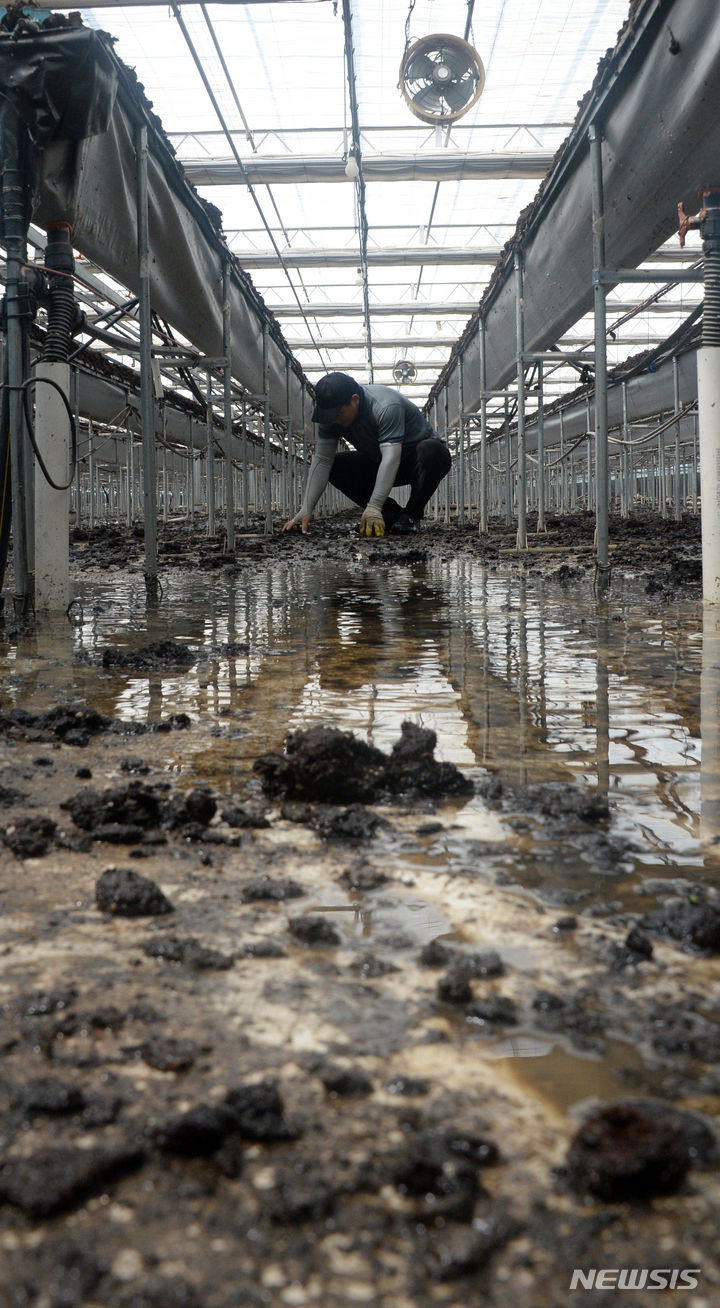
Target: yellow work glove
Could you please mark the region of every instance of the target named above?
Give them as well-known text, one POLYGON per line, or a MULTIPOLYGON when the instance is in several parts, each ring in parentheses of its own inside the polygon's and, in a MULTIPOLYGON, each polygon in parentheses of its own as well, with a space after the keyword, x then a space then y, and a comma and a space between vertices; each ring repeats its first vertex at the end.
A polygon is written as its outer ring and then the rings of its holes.
POLYGON ((360 526, 360 534, 369 537, 375 536, 380 537, 384 536, 385 532, 385 524, 381 511, 374 507, 369 506, 365 508, 362 516, 360 526))

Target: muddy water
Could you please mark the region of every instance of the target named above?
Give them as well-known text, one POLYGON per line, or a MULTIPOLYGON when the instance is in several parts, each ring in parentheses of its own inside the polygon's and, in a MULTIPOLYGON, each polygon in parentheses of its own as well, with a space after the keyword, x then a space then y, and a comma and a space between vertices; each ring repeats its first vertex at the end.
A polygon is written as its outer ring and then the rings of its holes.
MULTIPOLYGON (((597 604, 590 587, 572 591, 541 578, 503 576, 471 561, 437 560, 379 569, 359 545, 355 562, 259 564, 250 583, 232 578, 169 575, 157 608, 148 613, 142 580, 87 584, 72 628, 66 623, 41 629, 1 652, 7 703, 40 709, 70 694, 115 717, 152 721, 181 710, 218 733, 216 744, 195 743, 167 763, 175 771, 231 791, 260 751, 280 745, 287 731, 323 721, 353 732, 382 749, 390 749, 405 717, 435 729, 438 755, 477 775, 486 769, 519 784, 568 779, 594 788, 610 800, 614 827, 629 842, 628 877, 614 887, 628 896, 644 875, 698 878, 718 867, 711 848, 720 831, 720 788, 709 742, 703 766, 700 702, 703 640, 697 604, 667 603, 651 612, 643 584, 620 580, 605 605, 597 604), (197 655, 191 669, 139 673, 72 664, 78 654, 95 657, 107 646, 130 650, 169 637, 197 655), (222 653, 228 643, 247 646, 247 652, 222 653)), ((513 865, 521 883, 545 894, 571 880, 591 897, 598 890, 596 878, 582 879, 582 864, 532 871, 538 852, 528 835, 514 841, 513 865)), ((462 809, 463 831, 479 836, 487 834, 488 808, 474 800, 462 809)), ((720 659, 706 653, 704 694, 712 707, 720 659)))
MULTIPOLYGON (((71 617, 0 644, 3 704, 39 712, 59 702, 81 701, 114 718, 154 723, 182 711, 193 720, 187 731, 94 741, 87 750, 0 747, 0 782, 10 784, 19 760, 40 807, 67 797, 74 766, 88 759, 96 785, 119 783, 121 756, 142 753, 152 773, 180 790, 207 783, 222 798, 262 800, 252 762, 295 730, 322 722, 350 731, 387 752, 408 718, 437 732, 437 757, 453 762, 478 783, 471 800, 378 808, 387 821, 364 849, 325 842, 269 810, 270 827, 220 859, 211 848, 202 868, 193 850, 154 851, 140 867, 168 888, 186 929, 229 954, 245 941, 284 940, 285 956, 271 963, 245 962, 214 976, 185 992, 177 979, 159 985, 182 1032, 199 1042, 224 1031, 227 1047, 212 1070, 217 1084, 233 1082, 233 1059, 283 1074, 291 1103, 302 1096, 312 1061, 328 1054, 363 1064, 378 1085, 397 1074, 423 1079, 437 1094, 480 1106, 492 1128, 504 1135, 511 1168, 495 1190, 520 1210, 533 1185, 547 1199, 549 1173, 579 1105, 631 1091, 662 1094, 715 1116, 720 1089, 711 1062, 681 1057, 679 1073, 654 1047, 649 1013, 690 1011, 716 1023, 720 1006, 720 970, 715 959, 692 959, 668 943, 655 944, 655 962, 613 973, 610 956, 634 919, 679 886, 717 885, 720 829, 720 651, 693 598, 649 599, 643 579, 619 575, 602 603, 588 583, 570 588, 551 578, 428 551, 427 558, 382 564, 371 547, 354 543, 342 558, 267 555, 239 576, 168 570, 157 605, 148 606, 140 574, 87 574, 71 617), (439 972, 418 966, 419 950, 433 942, 461 950, 497 950, 504 975, 477 988, 516 1003, 515 1024, 476 1019, 435 1000, 439 972), (237 909, 236 890, 255 865, 302 878, 306 896, 299 909, 338 924, 340 950, 309 952, 286 941, 286 906, 237 909), (610 819, 586 830, 551 822, 526 798, 533 785, 569 782, 608 798, 610 819), (99 665, 103 649, 135 650, 168 638, 191 651, 194 664, 139 671, 99 665), (396 970, 373 985, 346 985, 347 965, 368 953, 396 970), (548 1022, 537 996, 548 990, 570 999, 566 1022, 548 1022), (367 890, 352 889, 358 866, 388 878, 367 890), (54 766, 32 769, 39 753, 54 766)), ((36 920, 15 877, 5 887, 6 989, 64 982, 82 957, 90 987, 113 986, 114 1003, 127 1004, 138 977, 153 998, 147 960, 138 959, 138 927, 119 921, 99 937, 88 888, 104 861, 125 861, 127 850, 103 850, 99 858, 49 861, 30 860, 36 920), (44 938, 35 924, 59 905, 73 936, 44 938), (123 958, 134 950, 135 980, 116 967, 108 940, 123 958)), ((256 1302, 466 1303, 451 1290, 380 1292, 367 1267, 345 1291, 311 1290, 302 1257, 277 1285, 302 1285, 295 1299, 270 1291, 256 1302)), ((385 1131, 389 1095, 378 1094, 366 1120, 358 1109, 353 1130, 385 1131)), ((487 1303, 504 1302, 504 1284, 527 1289, 519 1253, 487 1303)), ((717 1199, 703 1176, 695 1193, 698 1222, 717 1199)), ((266 1168, 261 1157, 250 1168, 252 1184, 262 1190, 266 1168)), ((180 1231, 171 1242, 173 1268, 184 1266, 180 1231)), ((533 1307, 565 1300, 544 1290, 533 1293, 533 1307)), ((133 1077, 147 1089, 156 1077, 134 1064, 133 1077)), ((158 1229, 163 1221, 163 1184, 156 1180, 158 1229)), ((213 1289, 202 1303, 226 1303, 213 1289)), ((122 1202, 142 1207, 129 1188, 122 1202)))

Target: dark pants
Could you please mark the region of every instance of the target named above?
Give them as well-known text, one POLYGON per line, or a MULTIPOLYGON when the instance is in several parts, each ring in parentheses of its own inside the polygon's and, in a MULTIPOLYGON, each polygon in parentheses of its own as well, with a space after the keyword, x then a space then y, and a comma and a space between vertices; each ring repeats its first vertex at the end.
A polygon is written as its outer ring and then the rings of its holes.
MULTIPOLYGON (((451 465, 451 457, 448 448, 438 437, 427 437, 416 444, 404 448, 394 482, 395 486, 410 485, 410 496, 404 510, 392 497, 387 498, 381 510, 388 526, 392 524, 401 512, 406 511, 415 519, 422 518, 424 509, 440 482, 447 474, 451 465)), ((334 459, 329 478, 330 483, 351 500, 364 508, 373 493, 380 460, 379 450, 376 458, 354 451, 338 453, 334 459)))

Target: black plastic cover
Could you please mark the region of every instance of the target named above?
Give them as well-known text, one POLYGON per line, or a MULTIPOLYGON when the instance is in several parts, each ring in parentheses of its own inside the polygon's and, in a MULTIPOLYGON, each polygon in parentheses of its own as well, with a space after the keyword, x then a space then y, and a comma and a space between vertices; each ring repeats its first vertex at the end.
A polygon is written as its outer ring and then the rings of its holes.
POLYGON ((108 128, 117 90, 117 73, 103 40, 95 31, 84 28, 67 28, 43 34, 41 41, 36 34, 0 34, 0 90, 5 97, 11 95, 35 145, 44 146, 55 141, 75 141, 106 132, 108 128))

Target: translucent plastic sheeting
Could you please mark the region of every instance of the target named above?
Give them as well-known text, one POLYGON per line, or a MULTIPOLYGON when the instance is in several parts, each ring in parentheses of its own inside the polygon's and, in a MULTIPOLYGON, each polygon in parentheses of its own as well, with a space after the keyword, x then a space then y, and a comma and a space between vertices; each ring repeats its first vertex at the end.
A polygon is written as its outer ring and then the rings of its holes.
MULTIPOLYGON (((635 267, 677 230, 677 203, 683 200, 686 210, 697 210, 699 187, 720 181, 717 126, 720 113, 720 7, 715 0, 637 0, 617 47, 601 69, 589 99, 582 106, 575 127, 531 210, 526 212, 480 307, 486 322, 488 390, 503 387, 516 373, 516 300, 513 261, 515 248, 522 249, 525 267, 524 306, 525 346, 528 351, 547 349, 592 306, 592 235, 591 168, 587 128, 593 122, 601 135, 605 208, 606 266, 635 267)), ((456 422, 459 408, 459 363, 462 359, 465 410, 477 410, 480 402, 479 314, 472 321, 431 395, 442 415, 447 401, 450 426, 456 422)))
MULTIPOLYGON (((128 70, 117 60, 121 79, 108 130, 77 143, 53 142, 41 155, 33 219, 42 226, 61 220, 71 223, 75 247, 135 293, 139 276, 136 201, 136 146, 138 127, 148 126, 148 176, 151 296, 152 308, 210 358, 222 356, 222 277, 226 248, 197 196, 187 184, 143 102, 128 70)), ((290 414, 296 431, 309 426, 311 404, 308 396, 303 403, 304 384, 293 361, 280 330, 246 276, 232 266, 230 295, 232 372, 237 381, 253 395, 263 393, 263 323, 268 322, 268 363, 270 406, 277 415, 290 414)), ((62 31, 20 38, 15 47, 45 51, 61 47, 68 34, 62 31)))

